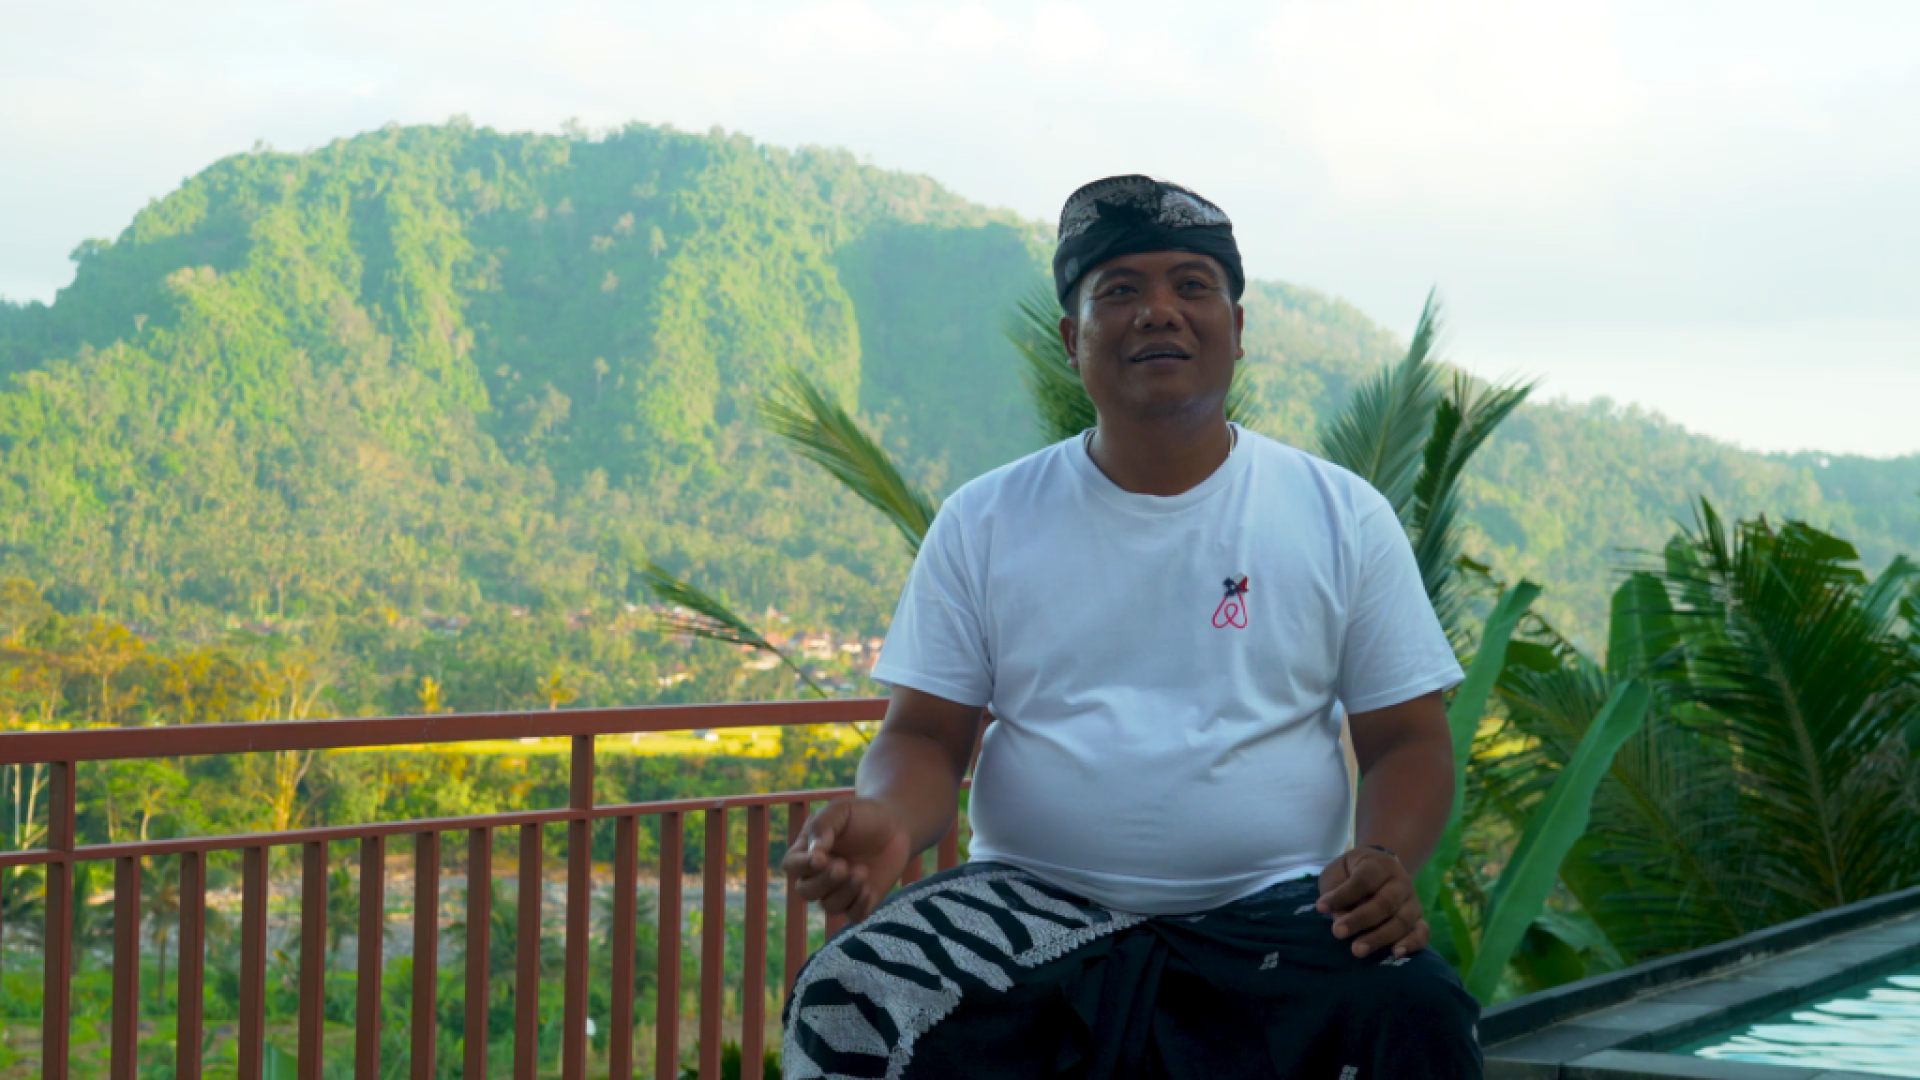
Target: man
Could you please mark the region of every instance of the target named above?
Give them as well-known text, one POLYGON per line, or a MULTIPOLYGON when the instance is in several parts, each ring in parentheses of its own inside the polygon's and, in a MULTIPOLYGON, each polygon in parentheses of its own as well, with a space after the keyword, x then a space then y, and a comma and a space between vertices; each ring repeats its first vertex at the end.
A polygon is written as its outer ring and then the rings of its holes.
POLYGON ((1451 749, 1440 695, 1461 677, 1395 515, 1382 496, 1350 473, 1226 422, 1223 406, 1242 344, 1244 274, 1227 215, 1189 190, 1125 175, 1084 186, 1065 203, 1054 264, 1062 341, 1099 415, 1097 428, 969 482, 944 504, 915 561, 874 676, 893 687, 887 716, 860 766, 856 796, 814 814, 783 862, 793 889, 854 921, 803 967, 786 1010, 787 1077, 1265 1077, 1354 1080, 1478 1077, 1477 1008, 1428 941, 1410 877, 1438 840, 1452 797, 1451 749), (885 897, 910 857, 933 845, 949 826, 983 706, 991 708, 971 791, 972 862, 885 897), (1339 706, 1348 714, 1362 781, 1353 804, 1338 738, 1339 706))

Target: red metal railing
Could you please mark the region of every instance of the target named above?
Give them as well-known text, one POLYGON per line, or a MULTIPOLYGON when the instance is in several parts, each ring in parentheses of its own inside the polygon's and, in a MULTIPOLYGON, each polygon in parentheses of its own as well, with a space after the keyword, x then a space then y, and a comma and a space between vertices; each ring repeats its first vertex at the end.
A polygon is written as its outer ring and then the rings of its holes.
MULTIPOLYGON (((822 790, 604 805, 593 802, 595 735, 876 721, 884 713, 884 698, 17 733, 0 734, 0 765, 46 764, 50 774, 47 840, 43 849, 0 852, 0 866, 45 865, 42 1076, 54 1080, 69 1075, 74 866, 90 860, 114 864, 110 1077, 134 1080, 140 1035, 139 946, 142 861, 154 855, 179 855, 179 942, 176 1080, 200 1080, 206 931, 207 856, 237 850, 242 856, 238 1030, 238 1080, 259 1080, 264 1068, 270 849, 300 847, 297 1073, 300 1080, 321 1080, 330 841, 359 841, 360 888, 354 1065, 355 1080, 378 1080, 387 839, 411 837, 415 874, 409 1075, 416 1080, 433 1078, 441 837, 447 831, 468 832, 463 1073, 466 1080, 483 1080, 488 1062, 487 999, 493 831, 517 827, 519 866, 512 1069, 514 1080, 532 1080, 536 1073, 544 825, 564 822, 568 830, 562 978, 561 1077, 580 1080, 588 1064, 589 914, 592 823, 614 820, 609 1080, 631 1080, 634 1070, 634 957, 640 819, 658 818, 660 874, 654 1063, 656 1080, 675 1080, 679 1070, 683 828, 692 814, 703 818, 697 1075, 719 1080, 723 1015, 728 815, 739 810, 746 818, 744 961, 739 972, 742 1060, 755 1076, 764 1047, 771 813, 784 806, 786 835, 791 841, 814 804, 847 792, 822 790), (76 794, 80 763, 102 760, 378 747, 558 736, 571 738, 568 806, 564 808, 82 846, 75 843, 76 794)), ((808 950, 806 907, 786 893, 783 982, 789 986, 808 950)), ((936 849, 940 869, 958 862, 958 836, 951 829, 936 849)), ((920 876, 916 858, 902 881, 920 876)))

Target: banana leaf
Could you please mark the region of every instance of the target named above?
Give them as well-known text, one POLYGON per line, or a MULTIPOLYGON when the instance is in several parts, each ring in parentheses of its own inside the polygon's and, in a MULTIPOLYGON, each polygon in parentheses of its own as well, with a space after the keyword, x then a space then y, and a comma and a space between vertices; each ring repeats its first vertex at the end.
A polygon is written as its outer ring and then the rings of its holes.
POLYGON ((1423 910, 1432 910, 1443 878, 1457 857, 1465 803, 1465 775, 1475 733, 1486 710, 1487 701, 1505 663, 1507 646, 1520 618, 1540 592, 1540 587, 1525 579, 1507 590, 1495 605, 1482 634, 1480 646, 1468 668, 1465 679, 1454 692, 1447 713, 1453 749, 1454 787, 1449 820, 1435 849, 1416 876, 1416 893, 1423 910))
POLYGON ((1630 575, 1615 592, 1611 600, 1608 650, 1606 662, 1608 672, 1618 679, 1650 673, 1660 666, 1672 662, 1682 640, 1679 625, 1666 588, 1657 577, 1644 571, 1630 575))
POLYGON ((1476 955, 1465 981, 1466 989, 1483 1003, 1489 1003, 1517 947, 1542 912, 1564 857, 1586 830, 1595 791, 1619 749, 1642 725, 1651 695, 1646 685, 1637 679, 1620 684, 1528 822, 1491 895, 1476 955))

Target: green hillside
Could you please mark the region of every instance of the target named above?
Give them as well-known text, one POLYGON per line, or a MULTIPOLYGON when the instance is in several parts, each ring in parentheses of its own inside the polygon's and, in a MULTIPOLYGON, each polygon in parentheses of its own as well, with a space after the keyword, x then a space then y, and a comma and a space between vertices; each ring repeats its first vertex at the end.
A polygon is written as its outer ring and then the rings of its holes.
MULTIPOLYGON (((854 403, 916 478, 940 492, 1035 447, 1037 437, 1000 316, 1044 272, 1046 229, 969 203, 926 179, 870 169, 842 151, 772 149, 738 137, 635 126, 602 138, 499 133, 458 123, 380 130, 306 154, 251 153, 222 160, 142 211, 117 239, 81 244, 76 279, 51 306, 0 307, 0 575, 31 577, 63 611, 106 613, 173 640, 210 640, 249 620, 334 658, 330 707, 342 711, 407 709, 420 676, 445 669, 454 707, 526 704, 541 673, 570 667, 583 704, 654 696, 663 656, 619 614, 640 597, 631 572, 646 557, 721 589, 744 611, 775 605, 801 622, 872 632, 883 626, 907 563, 891 527, 757 429, 753 404, 784 363, 810 371, 854 403), (454 614, 473 621, 456 642, 431 636, 454 614)), ((1548 405, 1525 408, 1486 451, 1470 489, 1475 556, 1547 584, 1546 608, 1580 638, 1598 641, 1607 583, 1627 549, 1658 547, 1696 494, 1738 513, 1805 516, 1856 540, 1876 568, 1895 550, 1920 551, 1920 461, 1768 459, 1719 445, 1632 410, 1548 405)), ((1300 443, 1356 380, 1402 345, 1353 307, 1294 286, 1257 282, 1248 292, 1249 366, 1267 431, 1300 443)), ((763 693, 722 679, 667 693, 763 693)))

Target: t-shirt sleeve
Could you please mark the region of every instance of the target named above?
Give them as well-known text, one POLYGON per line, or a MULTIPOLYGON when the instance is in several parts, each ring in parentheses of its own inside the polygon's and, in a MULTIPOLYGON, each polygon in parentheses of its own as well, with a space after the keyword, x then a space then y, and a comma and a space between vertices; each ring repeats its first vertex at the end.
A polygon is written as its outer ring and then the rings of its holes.
POLYGON ((1358 510, 1357 574, 1352 586, 1338 684, 1338 696, 1349 713, 1365 712, 1394 705, 1459 684, 1464 676, 1427 595, 1412 548, 1389 502, 1369 487, 1358 510))
POLYGON ((977 584, 982 569, 971 564, 968 538, 950 499, 937 515, 913 563, 872 677, 885 685, 907 687, 966 705, 985 706, 992 700, 993 676, 977 584))

